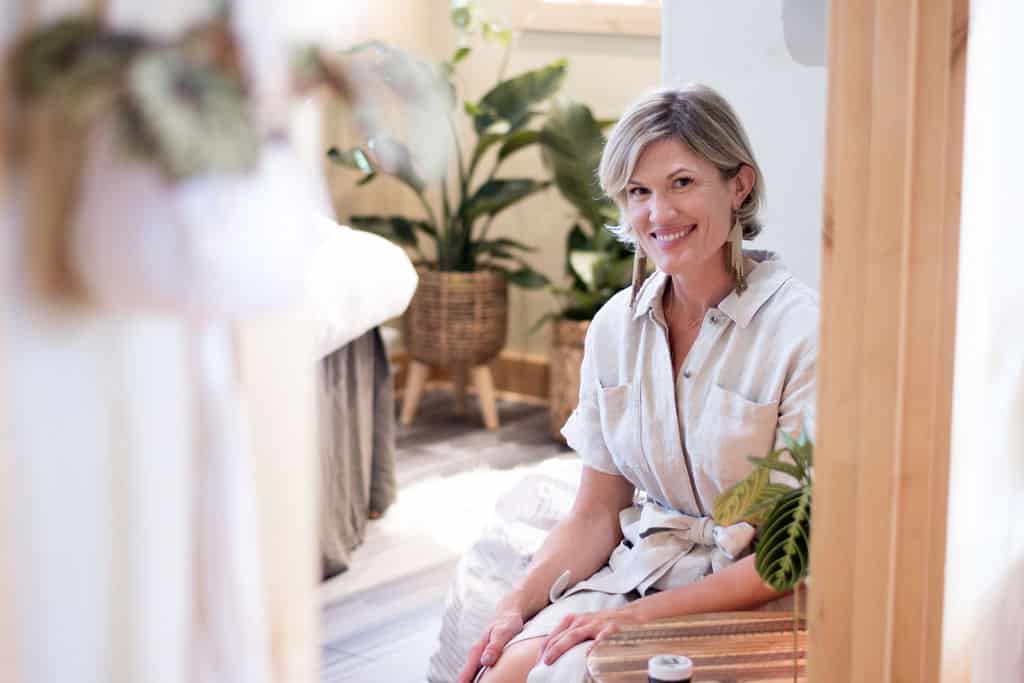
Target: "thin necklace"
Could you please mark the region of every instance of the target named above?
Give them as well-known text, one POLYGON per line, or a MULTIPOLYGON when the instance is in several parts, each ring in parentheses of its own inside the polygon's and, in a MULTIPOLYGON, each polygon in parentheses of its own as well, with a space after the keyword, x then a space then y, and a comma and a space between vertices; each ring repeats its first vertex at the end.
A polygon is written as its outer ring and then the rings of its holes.
MULTIPOLYGON (((667 291, 667 300, 664 307, 666 318, 671 328, 672 313, 677 305, 674 303, 676 299, 670 288, 667 291)), ((688 331, 700 326, 704 316, 704 311, 698 317, 691 321, 685 321, 681 330, 688 331)), ((682 319, 682 311, 678 314, 682 319)))

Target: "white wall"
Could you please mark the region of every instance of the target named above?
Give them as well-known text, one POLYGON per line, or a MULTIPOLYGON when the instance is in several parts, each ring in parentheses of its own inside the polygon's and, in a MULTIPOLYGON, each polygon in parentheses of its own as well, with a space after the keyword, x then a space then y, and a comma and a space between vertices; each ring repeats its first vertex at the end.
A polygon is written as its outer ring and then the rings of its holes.
POLYGON ((943 681, 1024 681, 1024 483, 1024 283, 1019 262, 1024 249, 1024 234, 1019 225, 1019 189, 1024 177, 1020 161, 1024 154, 1024 103, 1015 66, 1024 62, 1024 45, 1018 36, 1024 27, 1024 6, 1015 0, 972 0, 968 46, 965 134, 958 301, 944 615, 943 681))
POLYGON ((764 233, 747 246, 777 250, 794 273, 814 289, 820 288, 820 255, 823 191, 826 68, 798 63, 789 52, 783 24, 784 12, 791 21, 790 30, 796 33, 797 57, 823 51, 825 27, 823 6, 826 1, 742 0, 669 0, 664 3, 662 37, 662 80, 667 86, 698 82, 714 87, 730 101, 745 126, 766 181, 767 197, 764 233))

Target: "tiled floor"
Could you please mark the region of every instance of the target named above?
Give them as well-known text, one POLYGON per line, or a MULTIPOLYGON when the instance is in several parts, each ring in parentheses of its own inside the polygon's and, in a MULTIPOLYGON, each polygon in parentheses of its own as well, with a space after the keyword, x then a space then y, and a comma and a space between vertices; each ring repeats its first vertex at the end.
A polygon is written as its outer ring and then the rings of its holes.
POLYGON ((547 408, 503 401, 499 406, 502 427, 496 432, 483 431, 473 398, 468 398, 465 416, 454 416, 450 394, 435 392, 425 395, 415 424, 399 430, 397 464, 400 492, 398 501, 381 520, 370 523, 365 544, 353 553, 351 569, 321 585, 323 610, 321 679, 323 683, 423 683, 440 626, 443 601, 458 557, 472 544, 488 519, 498 493, 509 488, 523 476, 523 466, 566 455, 567 449, 547 436, 547 408))

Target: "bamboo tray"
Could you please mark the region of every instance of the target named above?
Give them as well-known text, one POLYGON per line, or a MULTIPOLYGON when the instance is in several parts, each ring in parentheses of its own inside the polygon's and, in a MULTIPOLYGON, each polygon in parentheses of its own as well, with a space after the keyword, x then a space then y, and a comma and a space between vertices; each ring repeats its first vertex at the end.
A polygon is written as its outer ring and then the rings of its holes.
MULTIPOLYGON (((792 681, 794 668, 794 639, 792 613, 753 611, 710 614, 664 620, 641 626, 630 627, 596 645, 589 655, 587 664, 589 680, 595 683, 646 683, 647 659, 658 654, 674 654, 687 656, 694 662, 694 682, 745 682, 792 681)), ((799 681, 804 681, 807 634, 805 621, 801 618, 796 638, 796 667, 799 681)))

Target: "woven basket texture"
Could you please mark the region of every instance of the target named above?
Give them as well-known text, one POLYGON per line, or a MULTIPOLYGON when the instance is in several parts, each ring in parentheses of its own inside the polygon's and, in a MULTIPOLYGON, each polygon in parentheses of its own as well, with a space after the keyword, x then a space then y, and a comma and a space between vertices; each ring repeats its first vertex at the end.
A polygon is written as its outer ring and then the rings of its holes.
POLYGON ((469 273, 436 271, 421 265, 417 267, 420 283, 403 319, 403 334, 405 347, 412 358, 431 366, 448 367, 463 365, 471 367, 489 362, 500 352, 506 343, 508 312, 508 284, 498 271, 485 270, 469 273))
POLYGON ((552 437, 565 443, 560 431, 577 404, 580 384, 580 370, 583 356, 585 336, 591 321, 556 320, 554 325, 550 371, 549 396, 550 430, 552 437))

